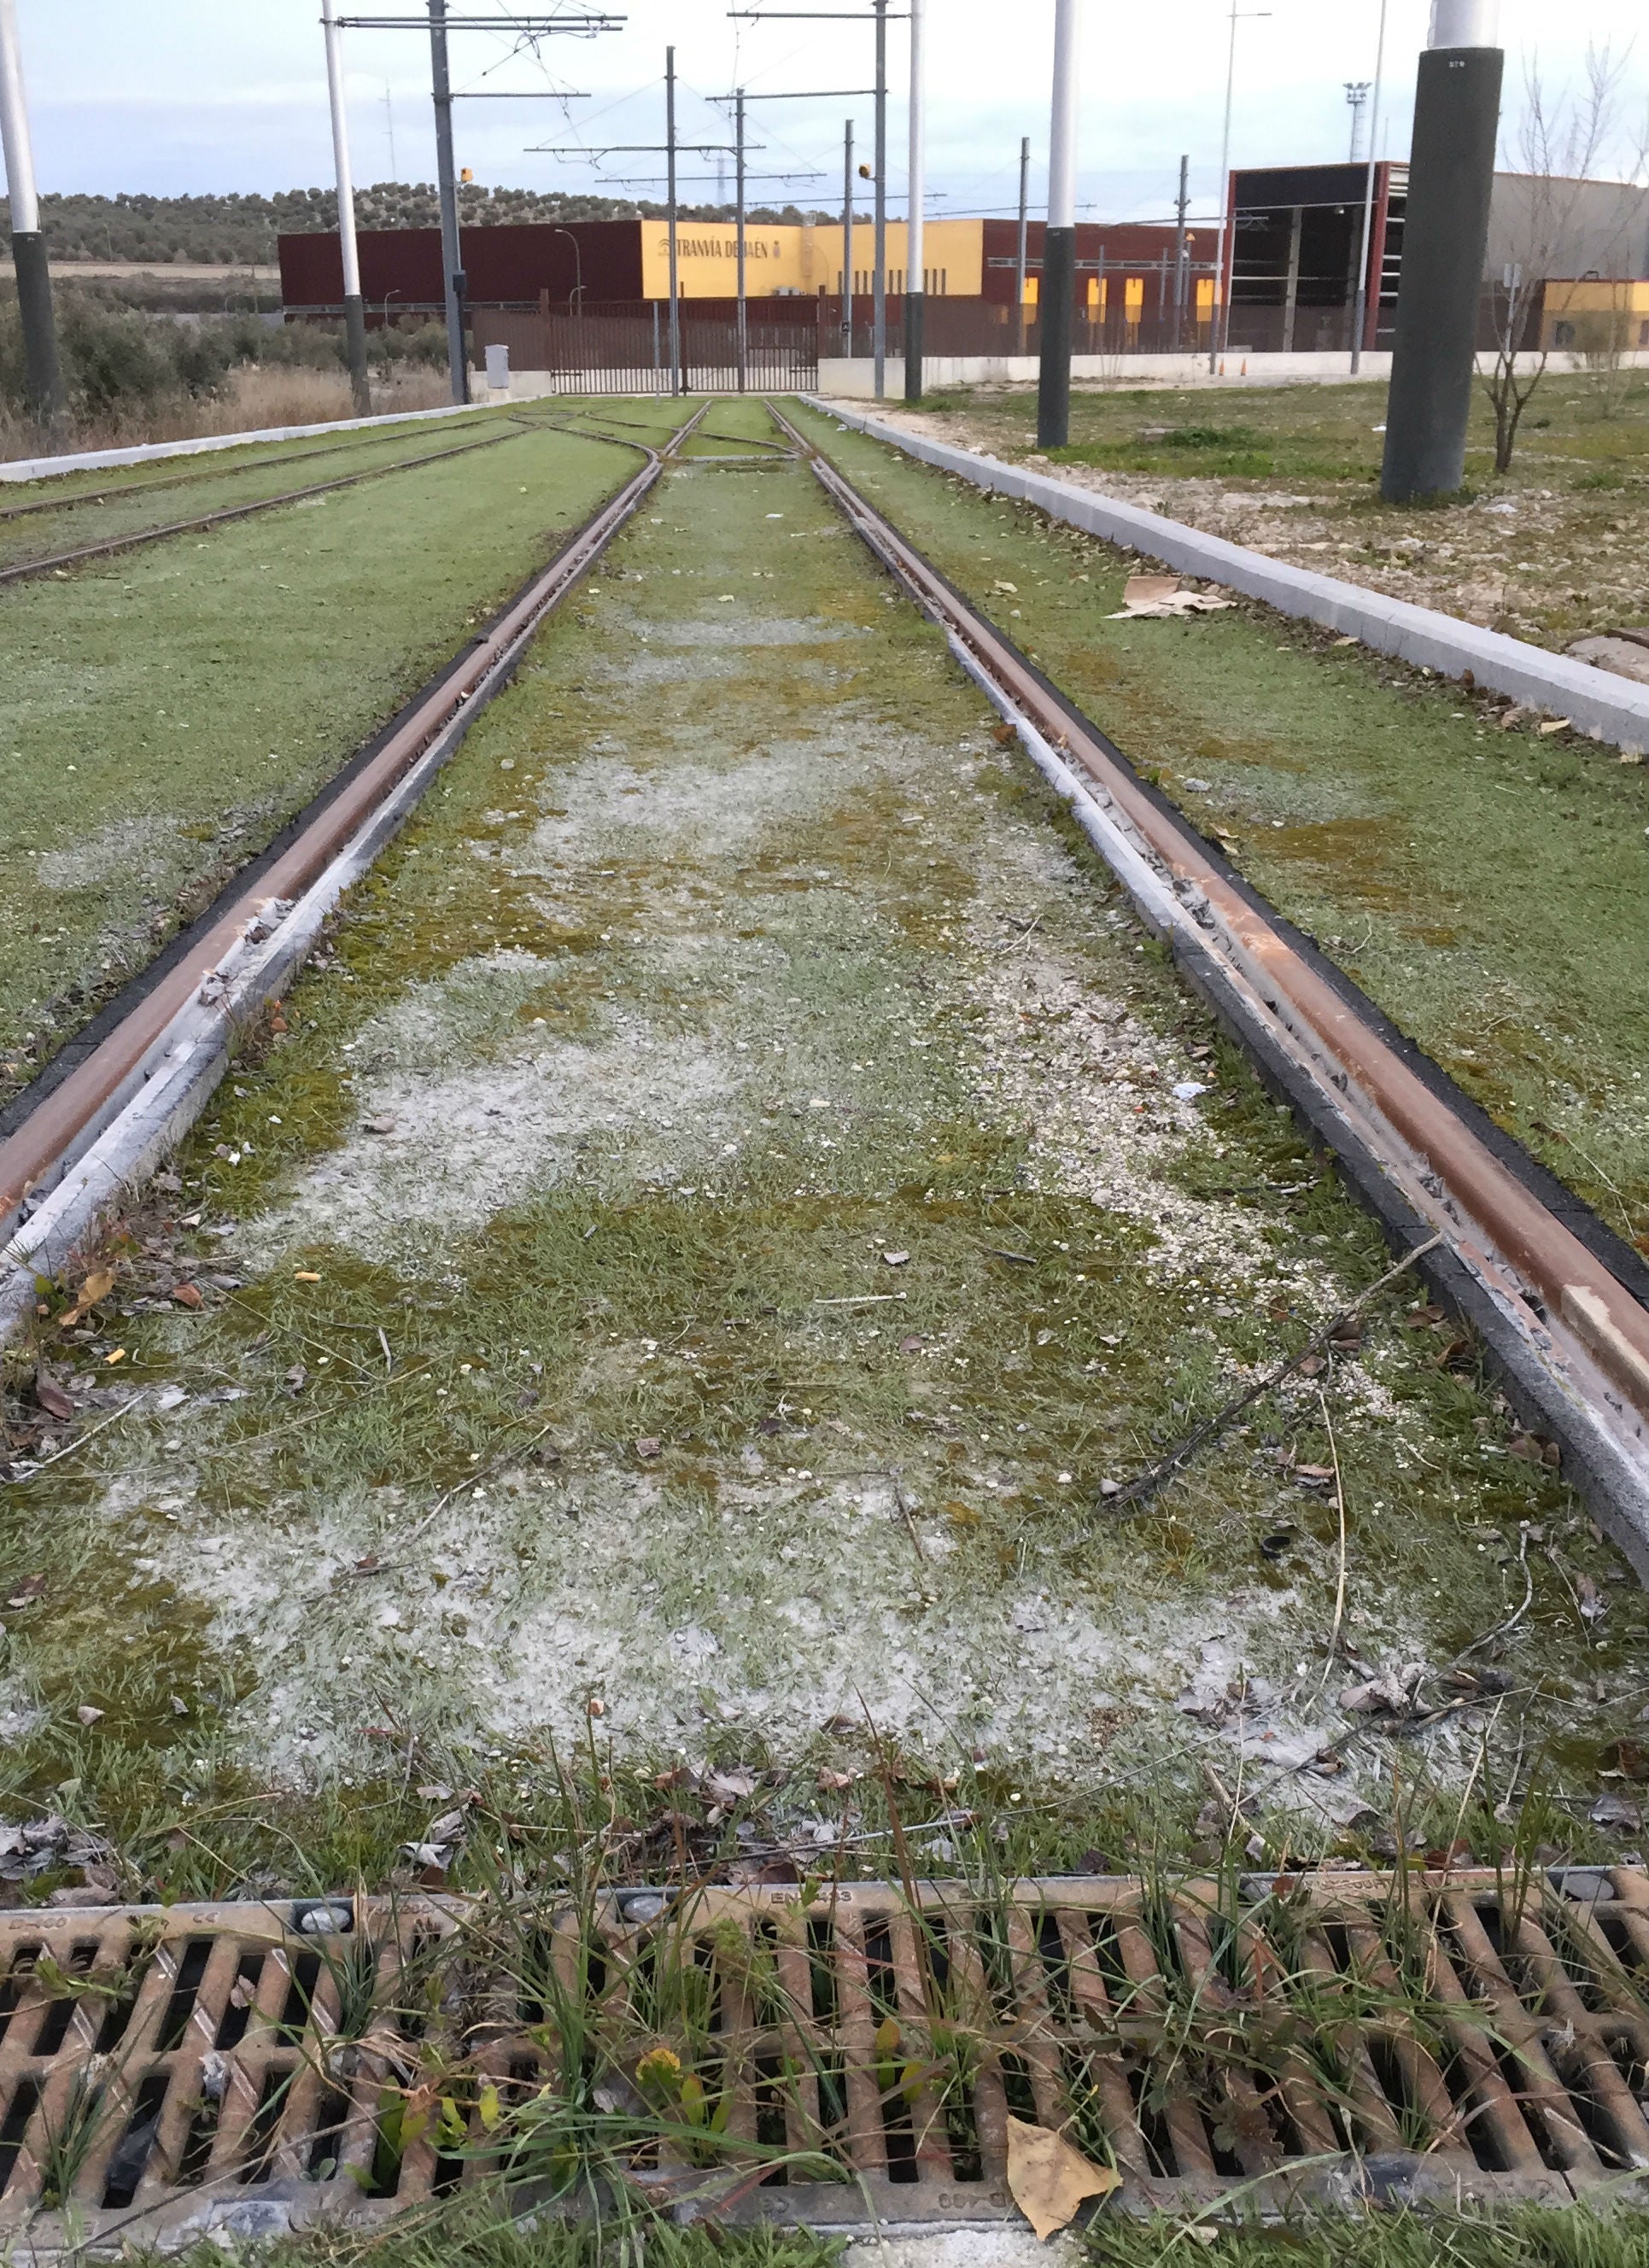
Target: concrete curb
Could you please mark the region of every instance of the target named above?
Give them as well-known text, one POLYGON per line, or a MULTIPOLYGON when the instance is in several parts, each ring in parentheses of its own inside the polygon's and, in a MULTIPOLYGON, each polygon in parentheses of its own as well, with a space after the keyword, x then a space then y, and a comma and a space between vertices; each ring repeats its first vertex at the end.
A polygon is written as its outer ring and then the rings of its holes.
POLYGON ((505 405, 491 402, 473 402, 424 409, 195 438, 173 442, 143 445, 0 463, 0 482, 26 482, 85 470, 96 470, 254 445, 447 417, 505 405))
POLYGON ((1026 500, 1055 519, 1258 600, 1286 614, 1314 621, 1408 662, 1456 679, 1470 672, 1476 683, 1569 719, 1576 728, 1630 755, 1649 754, 1649 687, 1454 617, 1284 563, 1129 504, 1081 490, 1054 478, 902 431, 819 396, 800 399, 820 414, 985 489, 1026 500))

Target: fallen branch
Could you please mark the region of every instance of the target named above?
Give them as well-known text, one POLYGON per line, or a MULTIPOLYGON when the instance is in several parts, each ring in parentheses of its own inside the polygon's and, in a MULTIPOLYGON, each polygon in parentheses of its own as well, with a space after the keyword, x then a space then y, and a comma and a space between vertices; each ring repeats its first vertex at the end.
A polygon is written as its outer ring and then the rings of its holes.
POLYGON ((1244 1411, 1282 1383, 1313 1355, 1319 1352, 1377 1298, 1422 1259, 1445 1242, 1440 1233, 1412 1248, 1353 1302, 1334 1316, 1297 1351, 1194 1430, 1164 1456, 1112 1496, 1101 1500, 1101 1508, 1114 1514, 1145 1503, 1160 1492, 1206 1444, 1220 1437, 1244 1411))

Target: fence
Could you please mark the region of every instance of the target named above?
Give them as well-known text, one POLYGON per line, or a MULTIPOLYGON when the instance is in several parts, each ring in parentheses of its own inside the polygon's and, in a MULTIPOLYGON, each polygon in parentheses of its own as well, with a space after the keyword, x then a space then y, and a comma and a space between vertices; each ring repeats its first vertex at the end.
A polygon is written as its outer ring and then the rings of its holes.
MULTIPOLYGON (((672 393, 676 387, 668 302, 652 301, 588 306, 474 309, 473 326, 477 357, 490 344, 508 347, 512 368, 548 373, 555 393, 672 393)), ((743 387, 752 391, 796 391, 817 384, 820 326, 813 300, 749 302, 740 355, 740 328, 732 302, 680 301, 680 383, 681 391, 738 391, 743 387)))

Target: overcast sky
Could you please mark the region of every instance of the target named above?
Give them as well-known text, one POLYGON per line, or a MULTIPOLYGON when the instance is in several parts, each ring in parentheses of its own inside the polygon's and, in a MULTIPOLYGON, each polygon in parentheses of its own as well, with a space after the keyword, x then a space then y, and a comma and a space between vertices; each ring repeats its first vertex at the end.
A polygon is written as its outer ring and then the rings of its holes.
MULTIPOLYGON (((331 160, 316 0, 18 0, 40 189, 180 192, 277 189, 330 180, 331 160)), ((758 0, 761 5, 852 8, 865 21, 732 22, 727 8, 757 0, 615 0, 624 27, 598 38, 558 36, 524 54, 507 31, 453 35, 454 84, 460 88, 584 90, 590 100, 465 101, 457 108, 459 158, 485 183, 661 195, 657 183, 617 187, 661 163, 652 158, 564 160, 527 150, 530 144, 655 143, 663 136, 663 48, 674 39, 682 85, 678 129, 684 140, 725 141, 726 120, 708 99, 742 82, 752 96, 751 118, 753 201, 839 202, 843 115, 867 146, 872 110, 868 97, 760 105, 762 90, 864 88, 873 73, 867 0, 758 0)), ((1085 213, 1114 218, 1167 214, 1181 151, 1189 152, 1196 210, 1208 210, 1218 173, 1231 0, 1083 0, 1079 198, 1085 213)), ((1042 195, 1053 0, 929 0, 929 177, 934 212, 1009 211, 1015 202, 1020 136, 1031 137, 1033 211, 1042 195)), ((1233 164, 1333 159, 1347 155, 1349 114, 1343 83, 1373 77, 1380 0, 1239 0, 1233 164)), ((1621 87, 1621 153, 1641 142, 1649 85, 1649 40, 1630 51, 1642 13, 1630 0, 1503 0, 1508 144, 1531 60, 1551 87, 1579 83, 1588 40, 1629 56, 1621 87)), ((427 38, 415 32, 356 30, 344 34, 357 180, 428 180, 433 173, 427 38)), ((1406 156, 1417 56, 1425 36, 1429 0, 1389 0, 1378 155, 1406 156)), ((905 26, 890 26, 889 185, 903 209, 905 26)), ((683 160, 684 196, 715 198, 717 159, 683 160)), ((453 13, 521 18, 526 0, 452 0, 453 13)), ((421 14, 419 0, 340 0, 341 12, 421 14)), ((545 0, 571 12, 587 0, 545 0)))

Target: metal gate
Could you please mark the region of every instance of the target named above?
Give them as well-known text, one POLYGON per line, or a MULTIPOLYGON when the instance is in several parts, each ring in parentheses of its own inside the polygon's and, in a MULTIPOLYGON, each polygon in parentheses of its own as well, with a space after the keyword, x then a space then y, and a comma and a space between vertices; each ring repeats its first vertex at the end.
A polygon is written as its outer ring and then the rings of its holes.
MULTIPOLYGON (((676 390, 668 302, 655 301, 589 308, 521 310, 478 308, 473 313, 477 357, 490 343, 507 345, 512 369, 547 372, 556 394, 670 394, 676 390)), ((811 302, 792 315, 777 319, 752 309, 745 325, 744 385, 751 392, 811 390, 818 382, 819 331, 811 302)), ((700 312, 693 302, 681 302, 680 316, 680 391, 740 391, 740 358, 737 315, 718 301, 713 313, 700 312)))

